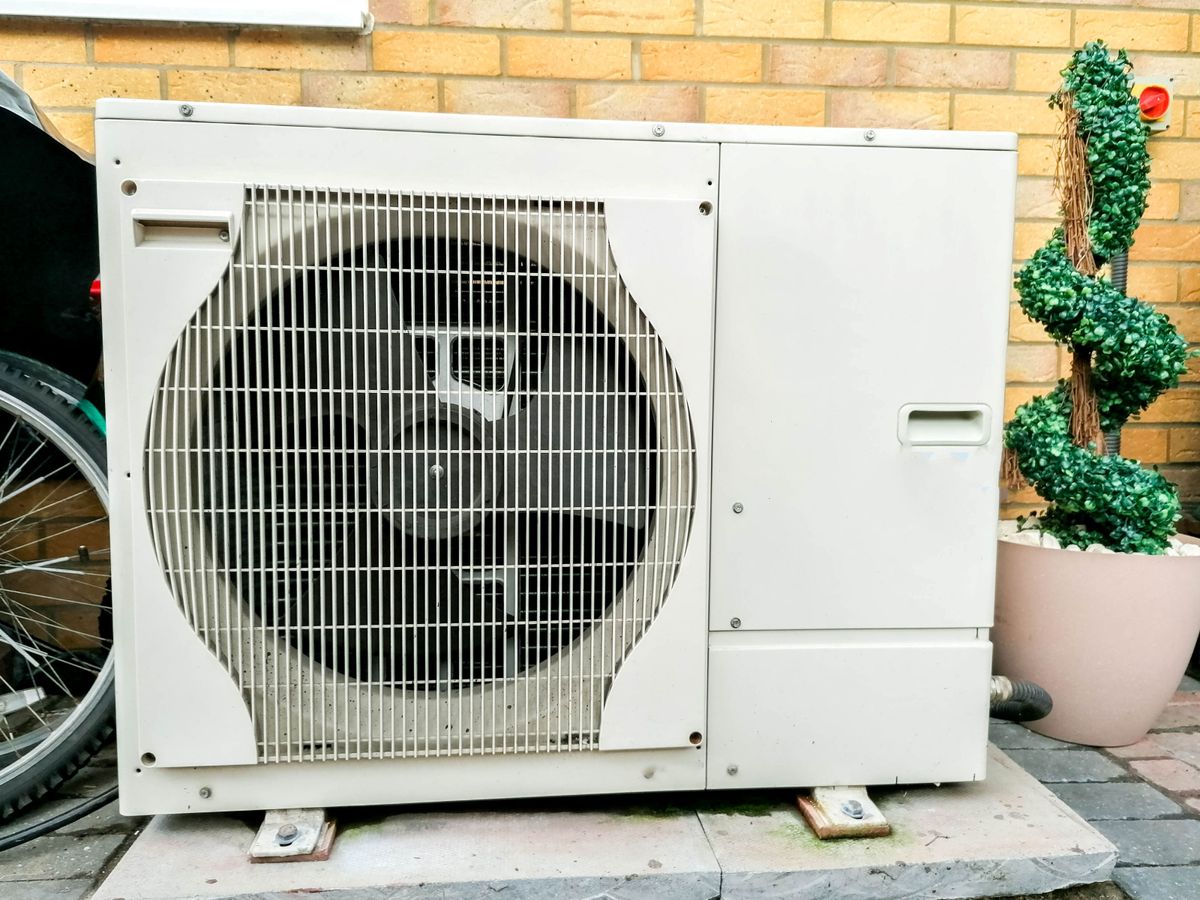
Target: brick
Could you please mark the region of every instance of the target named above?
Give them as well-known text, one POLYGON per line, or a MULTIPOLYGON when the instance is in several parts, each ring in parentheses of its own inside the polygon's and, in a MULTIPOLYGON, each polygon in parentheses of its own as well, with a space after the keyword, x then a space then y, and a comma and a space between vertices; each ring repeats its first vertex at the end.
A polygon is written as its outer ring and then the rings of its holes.
POLYGON ((631 60, 632 46, 630 40, 605 38, 571 37, 511 36, 507 42, 507 70, 510 75, 533 77, 595 79, 629 79, 632 74, 631 60))
MULTIPOLYGON (((1124 747, 1107 748, 1107 752, 1114 756, 1124 759, 1139 759, 1162 758, 1168 755, 1164 749, 1148 738, 1143 738, 1135 743, 1124 747)), ((1122 441, 1124 445, 1125 435, 1133 429, 1127 428, 1122 430, 1122 441)))
MULTIPOLYGON (((1132 52, 1129 56, 1136 73, 1150 75, 1168 75, 1174 77, 1173 90, 1177 103, 1180 96, 1187 97, 1200 96, 1200 59, 1193 55, 1184 57, 1162 55, 1151 52, 1132 52)), ((1178 116, 1180 108, 1177 104, 1173 113, 1178 116)), ((1155 140, 1159 140, 1160 134, 1155 134, 1155 140)))
POLYGON ((174 99, 288 105, 301 103, 301 76, 297 73, 287 73, 243 70, 215 71, 178 70, 166 73, 168 98, 174 99))
POLYGON ((1024 134, 1055 134, 1058 130, 1058 114, 1041 97, 988 94, 959 94, 954 99, 954 126, 956 130, 990 130, 1015 131, 1024 134))
POLYGON ((831 33, 833 38, 839 40, 934 43, 948 41, 950 32, 950 9, 949 5, 906 2, 898 3, 881 0, 832 0, 831 33))
POLYGON ((510 115, 530 115, 564 117, 570 116, 570 102, 574 87, 564 83, 538 82, 511 82, 488 79, 484 80, 447 80, 444 86, 444 104, 447 112, 510 115))
POLYGON ((4 20, 0 32, 0 59, 19 61, 70 63, 83 63, 87 59, 83 25, 37 21, 28 22, 4 20))
POLYGON ((758 82, 762 75, 762 50, 758 44, 716 42, 712 41, 673 41, 643 40, 641 44, 641 78, 649 80, 666 80, 720 82, 758 82))
POLYGON ((466 33, 422 31, 389 31, 374 34, 373 63, 375 69, 402 72, 477 75, 496 75, 500 73, 500 38, 494 35, 466 33))
POLYGON ((857 47, 838 47, 788 44, 772 46, 769 51, 768 80, 775 83, 809 85, 862 86, 883 86, 887 79, 887 50, 883 48, 857 47))
POLYGON ((1098 822, 1094 826, 1118 848, 1120 861, 1126 865, 1176 865, 1200 862, 1200 820, 1187 820, 1130 822, 1098 822))
POLYGON ((1173 266, 1133 265, 1128 268, 1127 292, 1131 295, 1152 303, 1170 303, 1178 299, 1178 269, 1173 266))
POLYGON ((560 30, 564 27, 563 0, 436 0, 433 13, 433 22, 442 25, 505 29, 560 30))
POLYGON ((422 111, 438 111, 437 81, 433 78, 411 78, 372 74, 356 75, 310 73, 305 76, 303 100, 308 105, 422 111))
MULTIPOLYGON (((236 36, 234 44, 234 64, 240 67, 270 69, 321 69, 364 70, 367 66, 367 39, 357 34, 346 34, 328 31, 312 32, 292 30, 284 31, 245 29, 236 36)), ((377 47, 381 36, 390 32, 378 32, 374 35, 377 47)))
POLYGON ((1010 315, 1009 334, 1010 340, 1026 342, 1049 342, 1049 339, 1041 325, 1029 319, 1018 305, 1014 304, 1010 306, 1010 315))
POLYGON ((989 725, 989 741, 1004 750, 1017 749, 1059 749, 1070 746, 1064 743, 1031 731, 1021 724, 1008 722, 992 721, 989 725))
POLYGON ((692 34, 694 30, 694 0, 656 0, 652 4, 641 0, 570 0, 572 30, 580 31, 605 31, 665 34, 692 34))
POLYGON ((1170 461, 1175 462, 1200 462, 1200 428, 1186 427, 1188 428, 1172 428, 1171 436, 1170 461))
POLYGON ((1062 77, 1061 72, 1069 61, 1061 52, 1053 53, 1016 53, 1014 86, 1017 91, 1034 91, 1046 95, 1053 93, 1061 85, 1062 77))
POLYGON ((1014 243, 1014 259, 1026 260, 1040 247, 1048 240, 1056 225, 1055 223, 1045 222, 1017 222, 1015 226, 1014 243))
MULTIPOLYGON (((1152 735, 1152 740, 1167 750, 1173 757, 1195 767, 1200 767, 1200 733, 1175 733, 1157 733, 1152 735)), ((1200 784, 1198 782, 1196 790, 1200 790, 1200 784)))
POLYGON ((895 84, 901 86, 928 87, 950 87, 970 89, 1005 88, 1009 87, 1010 69, 1009 53, 1005 51, 953 49, 915 48, 895 48, 895 84))
POLYGON ((1144 218, 1153 219, 1176 219, 1180 210, 1181 188, 1179 182, 1157 181, 1152 184, 1147 200, 1147 207, 1144 213, 1144 218))
POLYGON ((96 26, 94 33, 94 58, 97 63, 118 63, 209 66, 228 66, 230 62, 229 37, 224 30, 172 26, 134 27, 96 26))
POLYGON ((1162 306, 1158 307, 1159 312, 1166 314, 1179 332, 1191 343, 1200 343, 1200 307, 1182 305, 1180 306, 1162 306))
POLYGON ((1127 896, 1147 900, 1188 900, 1196 897, 1197 871, 1194 867, 1186 866, 1121 866, 1113 871, 1112 878, 1127 896))
POLYGON ((855 92, 834 92, 830 99, 830 125, 837 127, 870 127, 944 129, 949 126, 949 95, 941 92, 855 92))
POLYGON ((1149 144, 1151 159, 1151 178, 1156 179, 1193 179, 1200 171, 1200 142, 1163 142, 1151 140, 1149 144))
POLYGON ((1066 9, 1040 9, 973 6, 958 6, 956 10, 955 41, 962 44, 1004 45, 1046 47, 1069 47, 1071 43, 1070 11, 1066 9))
POLYGON ((1153 464, 1166 462, 1168 458, 1168 430, 1161 428, 1131 427, 1122 430, 1121 439, 1121 454, 1146 464, 1153 464))
POLYGON ((1136 417, 1138 421, 1149 423, 1170 423, 1184 421, 1195 421, 1200 407, 1200 389, 1186 388, 1177 388, 1162 395, 1146 410, 1136 417))
MULTIPOLYGON (((1188 728, 1195 728, 1200 727, 1200 705, 1194 704, 1169 705, 1163 712, 1155 724, 1155 729, 1188 728)), ((1197 421, 1197 413, 1200 409, 1196 404, 1196 392, 1189 389, 1177 389, 1169 394, 1192 394, 1187 399, 1193 401, 1189 406, 1187 413, 1177 417, 1174 421, 1197 421)), ((1193 473, 1200 471, 1190 466, 1187 471, 1193 473)), ((1181 470, 1172 470, 1177 473, 1181 470)))
POLYGON ((1058 359, 1056 347, 1052 344, 1032 343, 1009 343, 1006 361, 1006 377, 1009 382, 1051 382, 1057 377, 1058 359))
POLYGON ((641 85, 581 85, 577 87, 576 102, 577 115, 582 118, 676 121, 697 121, 700 115, 699 88, 691 86, 641 85))
POLYGON ((1015 411, 1019 406, 1023 405, 1035 397, 1046 392, 1045 387, 1022 387, 1006 386, 1005 393, 1005 408, 1004 419, 1011 419, 1015 411))
MULTIPOLYGON (((1159 471, 1171 482, 1175 485, 1185 506, 1200 498, 1200 468, 1192 464, 1173 464, 1160 467, 1159 471)), ((1188 714, 1185 708, 1174 708, 1164 713, 1163 720, 1168 722, 1173 719, 1180 721, 1179 725, 1165 725, 1162 727, 1200 727, 1200 716, 1188 714)))
POLYGON ((1053 179, 1020 179, 1017 185, 1015 210, 1017 218, 1055 218, 1059 217, 1060 205, 1054 187, 1053 179))
POLYGON ((702 30, 705 35, 778 38, 820 38, 824 34, 825 0, 789 0, 785 3, 774 0, 704 0, 702 30))
POLYGON ((93 113, 49 111, 42 111, 50 119, 53 126, 64 139, 88 153, 94 153, 95 148, 94 129, 94 118, 93 113))
POLYGON ((152 69, 81 66, 25 65, 23 73, 23 87, 39 105, 46 107, 59 106, 74 107, 91 106, 98 97, 125 97, 160 98, 159 73, 152 69))
POLYGON ((825 116, 825 97, 823 92, 764 88, 708 88, 706 95, 706 121, 729 123, 729 122, 785 125, 823 125, 825 116))
POLYGON ((1135 242, 1130 250, 1130 260, 1171 261, 1192 261, 1200 259, 1200 224, 1172 224, 1144 222, 1135 233, 1135 242))
POLYGON ((1125 773, 1121 768, 1098 752, 1091 750, 1032 750, 1011 750, 1008 755, 1019 765, 1040 781, 1050 783, 1101 782, 1122 777, 1125 773))
POLYGON ((1088 40, 1103 39, 1111 46, 1129 49, 1148 49, 1162 52, 1175 51, 1186 51, 1188 47, 1189 16, 1182 12, 1081 9, 1076 13, 1074 41, 1078 47, 1088 40))
POLYGON ((1037 137, 1019 137, 1018 142, 1018 174, 1023 175, 1033 175, 1054 176, 1056 160, 1056 142, 1053 138, 1037 137))
POLYGON ((1200 302, 1200 267, 1185 267, 1179 270, 1180 278, 1180 284, 1179 299, 1184 302, 1200 302))
POLYGON ((1089 783, 1085 784, 1055 784, 1050 789, 1069 805, 1078 814, 1091 821, 1134 820, 1148 820, 1183 814, 1180 806, 1148 785, 1121 783, 1089 783))
POLYGON ((428 0, 371 0, 370 9, 377 23, 390 23, 410 25, 425 25, 429 23, 429 5, 428 0))

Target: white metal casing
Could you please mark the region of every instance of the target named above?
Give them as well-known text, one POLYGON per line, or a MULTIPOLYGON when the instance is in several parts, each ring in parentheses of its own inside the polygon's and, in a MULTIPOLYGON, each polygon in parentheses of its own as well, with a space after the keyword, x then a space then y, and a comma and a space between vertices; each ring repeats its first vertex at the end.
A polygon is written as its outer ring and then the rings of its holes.
POLYGON ((122 806, 128 813, 381 803, 596 792, 974 779, 984 775, 994 529, 1016 142, 1011 135, 880 130, 868 142, 860 131, 668 124, 660 135, 650 125, 196 104, 187 118, 170 102, 100 101, 97 132, 114 549, 122 806), (693 428, 696 478, 691 533, 666 602, 607 689, 598 750, 277 763, 260 761, 253 726, 237 684, 188 624, 160 567, 147 515, 145 456, 148 417, 171 346, 227 268, 241 235, 241 196, 253 184, 480 195, 588 198, 604 202, 609 246, 630 294, 662 340, 685 390, 693 428), (230 231, 230 240, 139 242, 138 221, 161 227, 183 213, 230 231))

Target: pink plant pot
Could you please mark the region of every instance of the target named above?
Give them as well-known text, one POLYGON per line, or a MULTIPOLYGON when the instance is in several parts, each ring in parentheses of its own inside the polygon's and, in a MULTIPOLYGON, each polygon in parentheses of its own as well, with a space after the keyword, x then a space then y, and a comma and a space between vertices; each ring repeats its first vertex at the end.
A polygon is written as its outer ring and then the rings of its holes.
MULTIPOLYGON (((1078 552, 1017 544, 1001 540, 998 549, 995 624, 991 634, 994 645, 994 673, 1043 685, 1054 701, 1051 715, 1028 725, 1035 731, 1056 739, 1093 746, 1112 747, 1133 744, 1148 732, 1176 690, 1200 631, 1200 558, 1078 552)), ((1178 540, 1200 544, 1198 540, 1181 535, 1178 540)))

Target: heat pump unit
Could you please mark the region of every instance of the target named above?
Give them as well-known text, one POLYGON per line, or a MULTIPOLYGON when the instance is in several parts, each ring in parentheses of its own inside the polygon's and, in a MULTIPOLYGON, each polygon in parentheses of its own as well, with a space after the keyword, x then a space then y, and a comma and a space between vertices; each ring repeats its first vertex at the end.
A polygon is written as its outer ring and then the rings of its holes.
POLYGON ((1012 239, 1015 144, 1013 135, 567 121, 101 100, 97 129, 117 634, 121 794, 126 813, 345 805, 607 792, 963 781, 985 777, 995 534, 1012 239))

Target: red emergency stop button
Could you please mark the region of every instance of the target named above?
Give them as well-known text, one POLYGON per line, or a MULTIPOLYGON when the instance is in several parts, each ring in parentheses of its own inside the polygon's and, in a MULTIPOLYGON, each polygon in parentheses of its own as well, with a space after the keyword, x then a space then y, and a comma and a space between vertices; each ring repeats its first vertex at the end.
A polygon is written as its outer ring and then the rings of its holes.
POLYGON ((1147 85, 1139 95, 1138 101, 1141 118, 1145 121, 1153 122, 1162 119, 1169 110, 1170 102, 1170 92, 1166 87, 1159 85, 1147 85))

